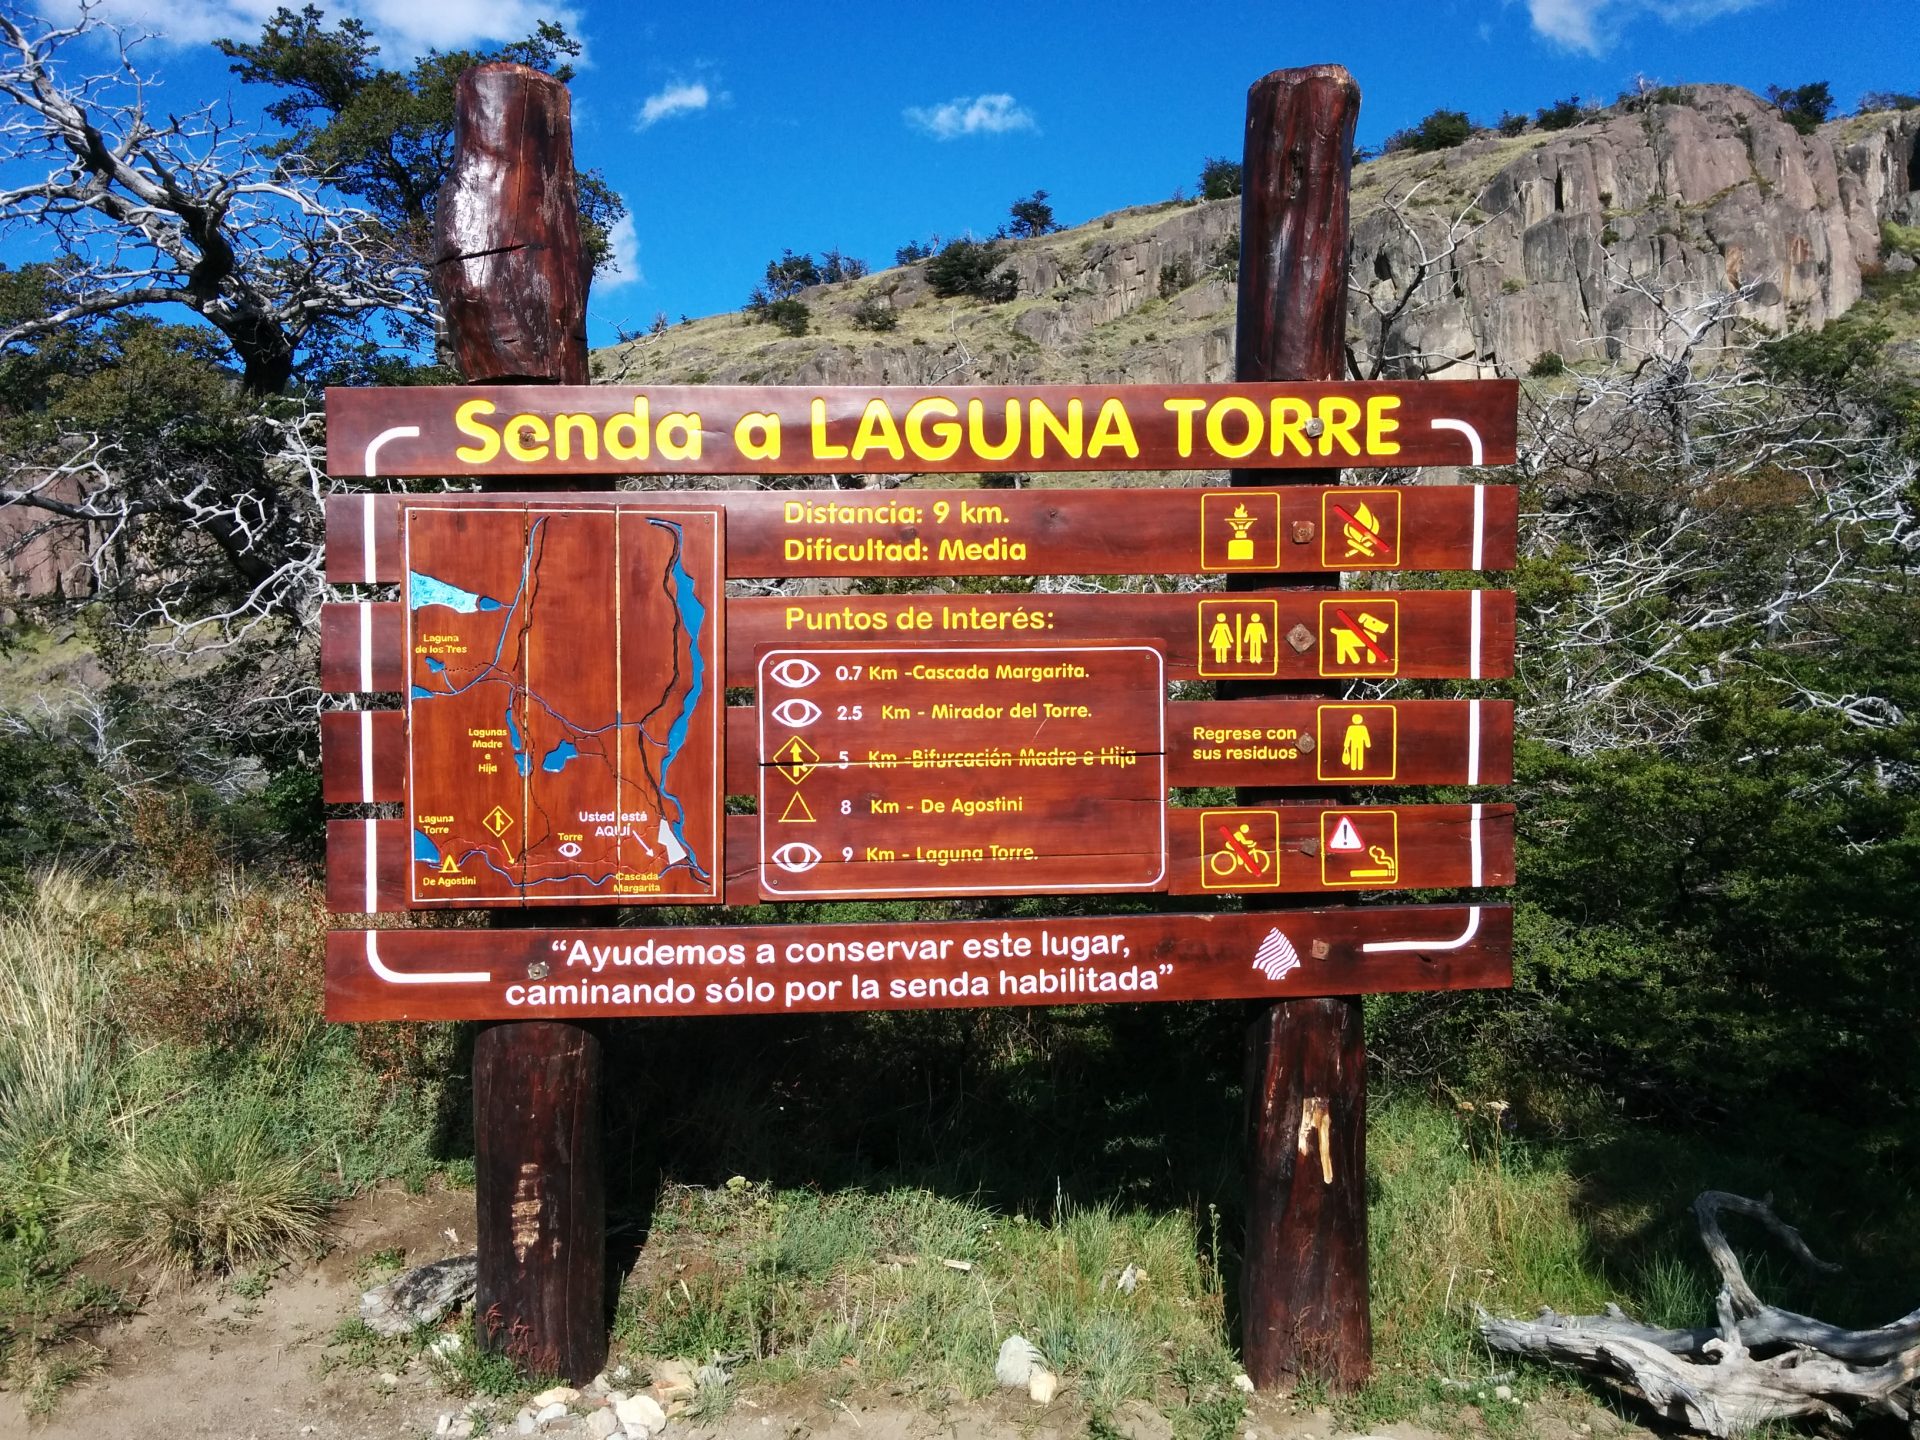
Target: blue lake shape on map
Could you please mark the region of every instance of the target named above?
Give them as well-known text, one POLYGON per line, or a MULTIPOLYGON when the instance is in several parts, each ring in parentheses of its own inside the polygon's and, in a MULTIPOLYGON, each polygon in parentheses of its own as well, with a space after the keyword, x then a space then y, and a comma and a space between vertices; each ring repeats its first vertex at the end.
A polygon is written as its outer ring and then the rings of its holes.
POLYGON ((577 757, 578 751, 572 742, 563 740, 545 755, 541 767, 544 772, 557 773, 563 770, 568 761, 577 757))
POLYGON ((464 614, 498 611, 505 608, 502 602, 464 589, 423 573, 410 571, 408 587, 409 606, 416 610, 429 605, 440 605, 464 614))
POLYGON ((437 867, 441 862, 441 856, 434 842, 422 831, 415 829, 413 833, 413 858, 415 862, 428 864, 437 867))
POLYGON ((512 746, 515 753, 515 762, 518 773, 523 777, 529 775, 530 761, 526 752, 520 729, 510 708, 505 715, 505 720, 512 746))

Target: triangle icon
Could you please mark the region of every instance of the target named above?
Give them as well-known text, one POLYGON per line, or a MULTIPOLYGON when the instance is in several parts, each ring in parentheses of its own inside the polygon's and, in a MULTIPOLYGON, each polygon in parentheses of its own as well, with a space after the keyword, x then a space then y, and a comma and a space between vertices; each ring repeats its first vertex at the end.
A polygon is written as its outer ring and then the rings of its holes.
POLYGON ((1328 844, 1328 850, 1339 852, 1354 852, 1362 850, 1364 846, 1350 817, 1342 815, 1328 844))
POLYGON ((815 818, 806 804, 800 791, 796 790, 786 808, 779 818, 779 823, 814 823, 815 818))
POLYGON ((459 873, 459 868, 452 855, 448 854, 443 859, 438 872, 444 874, 450 874, 459 873))

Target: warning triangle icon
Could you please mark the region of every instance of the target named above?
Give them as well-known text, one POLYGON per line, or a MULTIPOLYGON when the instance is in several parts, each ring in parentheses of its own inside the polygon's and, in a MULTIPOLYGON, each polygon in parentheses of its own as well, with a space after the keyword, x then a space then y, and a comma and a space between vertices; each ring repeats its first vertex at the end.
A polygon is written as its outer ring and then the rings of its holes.
POLYGON ((791 800, 779 818, 779 823, 814 823, 815 818, 806 804, 800 791, 795 791, 791 800))
POLYGON ((1342 816, 1339 821, 1331 838, 1328 842, 1329 850, 1337 852, 1354 852, 1364 849, 1363 843, 1350 817, 1342 816))

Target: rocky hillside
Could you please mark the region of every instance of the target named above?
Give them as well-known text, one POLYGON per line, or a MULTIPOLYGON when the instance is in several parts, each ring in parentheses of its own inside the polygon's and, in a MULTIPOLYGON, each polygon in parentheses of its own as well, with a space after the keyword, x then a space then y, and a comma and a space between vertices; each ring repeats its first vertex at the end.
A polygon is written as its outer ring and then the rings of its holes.
MULTIPOLYGON (((1742 315, 1771 330, 1823 325, 1861 297, 1863 269, 1912 260, 1882 255, 1882 225, 1920 223, 1920 112, 1884 112, 1834 122, 1802 137, 1766 102, 1736 87, 1699 85, 1600 113, 1568 130, 1476 139, 1438 154, 1396 153, 1355 168, 1350 343, 1362 374, 1516 374, 1550 351, 1571 361, 1661 347, 1661 309, 1740 289, 1742 315)), ((1006 249, 1020 282, 1016 299, 1000 305, 933 297, 919 264, 801 293, 813 321, 808 335, 791 339, 743 315, 711 316, 597 354, 596 374, 618 382, 1002 383, 1047 380, 1222 380, 1230 377, 1239 201, 1141 206, 1006 249), (876 303, 892 312, 898 327, 880 332, 855 326, 856 310, 876 303)))

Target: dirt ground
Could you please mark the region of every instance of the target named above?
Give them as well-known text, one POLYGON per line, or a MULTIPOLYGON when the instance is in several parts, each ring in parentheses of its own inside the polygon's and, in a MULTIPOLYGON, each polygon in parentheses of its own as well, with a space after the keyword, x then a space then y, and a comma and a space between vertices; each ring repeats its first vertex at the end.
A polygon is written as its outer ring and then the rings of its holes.
MULTIPOLYGON (((99 1373, 68 1388, 51 1418, 30 1422, 15 1394, 0 1394, 0 1435, 57 1440, 99 1440, 136 1435, 156 1440, 412 1440, 433 1435, 437 1417, 463 1407, 416 1364, 388 1384, 376 1372, 327 1361, 327 1340, 341 1320, 355 1316, 365 1265, 377 1252, 400 1249, 412 1264, 472 1249, 474 1212, 472 1194, 384 1192, 350 1202, 338 1211, 332 1247, 322 1260, 281 1274, 259 1300, 243 1299, 218 1283, 163 1289, 149 1296, 138 1314, 95 1337, 107 1356, 99 1373)), ((674 1424, 664 1440, 1054 1440, 1087 1435, 1086 1416, 1066 1399, 1039 1412, 1025 1400, 995 1399, 934 1415, 878 1396, 776 1403, 748 1392, 716 1426, 674 1424)), ((1329 1413, 1257 1396, 1241 1428, 1243 1440, 1330 1440, 1340 1432, 1329 1413)), ((1537 1415, 1527 1428, 1537 1440, 1648 1440, 1646 1435, 1598 1407, 1579 1414, 1537 1415)), ((1173 1440, 1168 1420, 1146 1405, 1130 1405, 1115 1420, 1131 1440, 1173 1440)), ((1437 1432, 1403 1422, 1374 1432, 1388 1440, 1444 1440, 1437 1432)), ((506 1406, 494 1431, 514 1432, 512 1408, 506 1406)))

